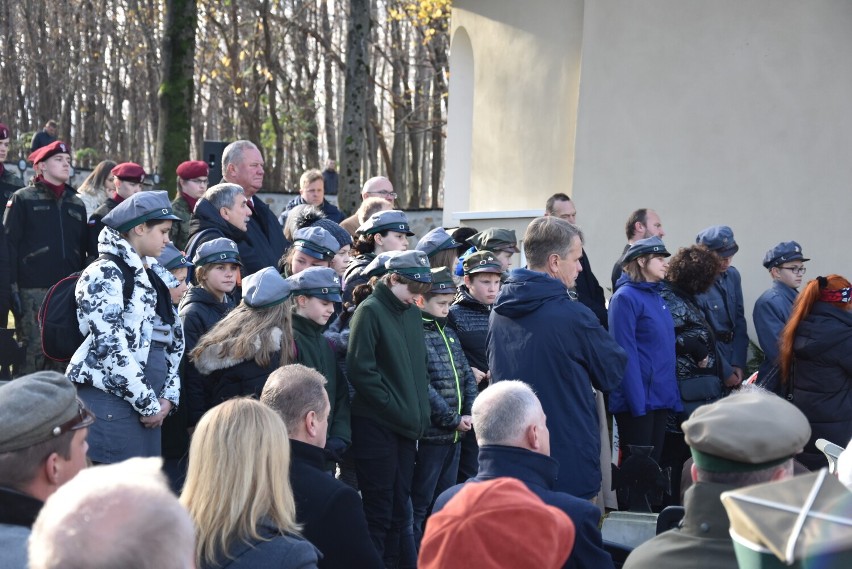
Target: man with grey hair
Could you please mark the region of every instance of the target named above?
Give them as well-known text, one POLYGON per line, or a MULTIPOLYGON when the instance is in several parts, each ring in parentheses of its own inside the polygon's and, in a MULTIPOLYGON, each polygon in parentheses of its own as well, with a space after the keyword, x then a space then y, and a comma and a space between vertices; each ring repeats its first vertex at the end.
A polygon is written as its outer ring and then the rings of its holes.
POLYGON ((626 355, 589 309, 569 293, 581 268, 582 234, 576 226, 554 215, 533 219, 523 240, 529 267, 511 271, 493 306, 487 339, 488 362, 493 382, 517 378, 530 384, 541 396, 545 412, 552 418, 551 454, 563 467, 554 489, 585 499, 593 499, 600 491, 602 476, 600 458, 601 445, 595 390, 607 392, 618 386, 624 371, 626 355))
POLYGON ((291 364, 278 369, 269 376, 260 397, 261 401, 279 414, 286 424, 290 440, 291 452, 290 480, 296 504, 297 521, 303 525, 303 535, 324 554, 319 566, 324 568, 381 567, 382 562, 369 535, 360 497, 354 489, 337 480, 327 472, 327 456, 324 451, 330 410, 330 402, 325 388, 326 380, 319 372, 300 364, 291 364))
POLYGON ((252 213, 252 221, 248 226, 243 245, 238 242, 242 259, 246 267, 246 274, 252 274, 261 268, 277 266, 278 261, 284 253, 287 245, 284 238, 281 225, 267 204, 254 195, 263 187, 264 173, 264 162, 261 152, 255 144, 247 140, 238 140, 228 145, 223 152, 222 159, 223 181, 241 186, 244 190, 248 206, 252 213))
POLYGON ((186 250, 187 256, 191 259, 202 244, 217 238, 225 237, 237 243, 246 271, 244 275, 250 274, 262 268, 254 257, 251 271, 249 270, 245 253, 251 253, 248 229, 252 213, 247 204, 247 199, 241 186, 231 183, 221 183, 208 188, 199 200, 190 218, 190 236, 186 250))
POLYGON ((491 386, 480 394, 473 404, 472 415, 479 443, 479 471, 476 477, 447 490, 439 496, 433 509, 433 513, 441 510, 466 484, 506 477, 517 478, 547 504, 560 508, 570 517, 576 528, 574 548, 564 567, 612 568, 613 564, 611 557, 603 548, 601 534, 599 530, 600 510, 591 502, 554 490, 560 466, 550 455, 550 438, 545 413, 539 400, 529 385, 518 380, 505 380, 491 386))
POLYGON ((104 569, 118 567, 126 569, 190 569, 195 567, 195 530, 190 516, 170 490, 161 469, 161 458, 134 458, 116 464, 93 467, 82 472, 48 499, 34 525, 29 545, 30 569, 104 569))

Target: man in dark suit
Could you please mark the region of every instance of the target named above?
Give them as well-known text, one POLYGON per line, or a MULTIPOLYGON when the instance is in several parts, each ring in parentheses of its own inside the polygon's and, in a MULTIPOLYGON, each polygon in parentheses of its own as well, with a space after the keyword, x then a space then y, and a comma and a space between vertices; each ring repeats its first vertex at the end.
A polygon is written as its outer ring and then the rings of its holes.
MULTIPOLYGON (((479 443, 479 474, 465 484, 505 477, 515 478, 521 481, 547 504, 563 510, 572 520, 576 529, 574 548, 564 567, 569 568, 613 568, 613 560, 603 548, 601 534, 599 530, 600 510, 590 502, 552 489, 561 465, 550 457, 550 439, 544 412, 536 395, 526 383, 514 380, 505 380, 492 385, 478 396, 474 403, 472 413, 479 443)), ((465 485, 460 483, 439 495, 432 513, 440 511, 455 494, 465 485)), ((572 465, 564 465, 567 470, 572 465)))
POLYGON ((278 369, 269 376, 261 395, 261 401, 279 413, 287 426, 291 448, 290 481, 295 499, 298 522, 303 525, 303 535, 322 552, 324 558, 318 563, 319 568, 382 567, 383 563, 375 549, 369 535, 360 497, 354 489, 337 480, 326 470, 327 458, 324 448, 327 436, 330 404, 324 385, 326 381, 320 372, 299 364, 293 364, 278 369))

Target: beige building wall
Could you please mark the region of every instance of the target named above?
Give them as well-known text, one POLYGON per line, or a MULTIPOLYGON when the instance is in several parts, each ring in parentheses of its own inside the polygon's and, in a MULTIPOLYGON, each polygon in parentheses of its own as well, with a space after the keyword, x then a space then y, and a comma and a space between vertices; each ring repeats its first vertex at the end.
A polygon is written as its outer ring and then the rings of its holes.
POLYGON ((761 261, 766 250, 781 240, 796 239, 812 259, 807 277, 836 272, 850 276, 847 221, 852 211, 852 68, 847 61, 852 49, 852 3, 822 0, 670 0, 567 2, 539 0, 457 0, 453 15, 445 225, 472 217, 471 211, 504 212, 494 217, 515 216, 520 227, 541 209, 547 196, 559 190, 573 195, 587 239, 586 248, 599 281, 607 285, 611 268, 625 241, 624 223, 631 210, 651 206, 661 214, 670 250, 693 242, 696 232, 712 224, 729 224, 741 247, 733 263, 742 271, 748 318, 755 299, 770 283, 761 261), (457 119, 464 107, 454 90, 465 67, 455 67, 457 39, 466 34, 468 69, 473 78, 468 90, 468 126, 457 119))

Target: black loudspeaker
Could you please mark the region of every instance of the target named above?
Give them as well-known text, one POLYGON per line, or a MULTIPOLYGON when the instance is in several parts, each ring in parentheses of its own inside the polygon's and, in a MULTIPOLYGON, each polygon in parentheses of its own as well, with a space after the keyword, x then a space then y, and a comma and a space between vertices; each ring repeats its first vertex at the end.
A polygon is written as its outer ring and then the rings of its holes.
POLYGON ((209 141, 205 140, 203 143, 203 154, 202 159, 207 162, 209 169, 209 186, 219 184, 222 180, 222 155, 229 142, 215 141, 209 141))

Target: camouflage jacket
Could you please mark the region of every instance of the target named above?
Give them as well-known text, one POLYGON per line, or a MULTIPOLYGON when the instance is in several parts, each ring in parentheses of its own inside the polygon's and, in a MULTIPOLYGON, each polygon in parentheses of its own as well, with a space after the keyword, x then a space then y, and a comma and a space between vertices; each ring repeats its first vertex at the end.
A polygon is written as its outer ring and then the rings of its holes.
POLYGON ((170 238, 173 243, 179 250, 184 251, 190 237, 190 219, 192 213, 186 200, 178 192, 178 196, 171 202, 173 213, 182 219, 179 221, 174 221, 170 233, 170 238))

